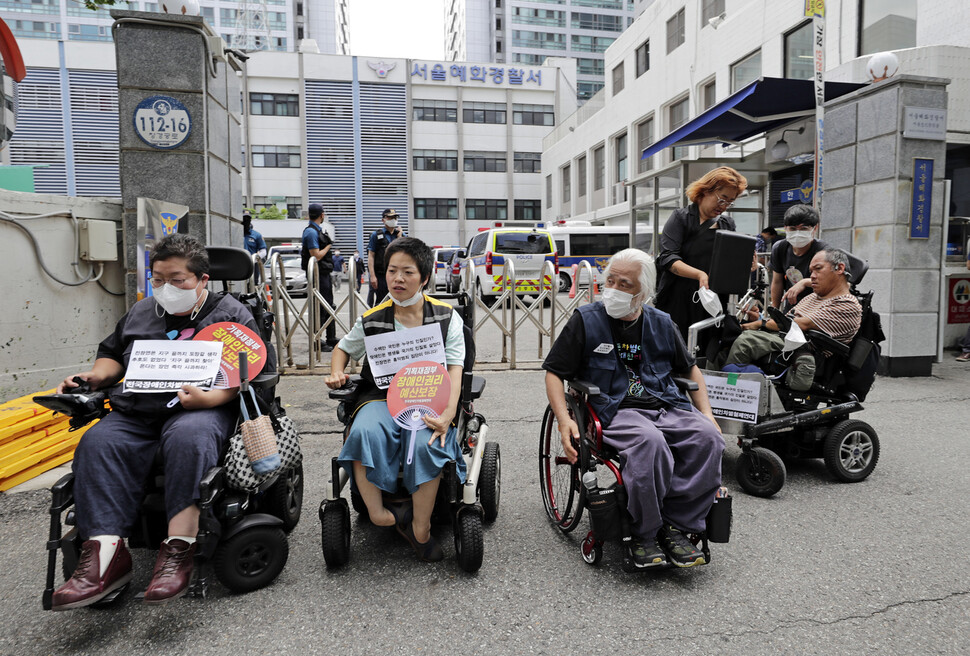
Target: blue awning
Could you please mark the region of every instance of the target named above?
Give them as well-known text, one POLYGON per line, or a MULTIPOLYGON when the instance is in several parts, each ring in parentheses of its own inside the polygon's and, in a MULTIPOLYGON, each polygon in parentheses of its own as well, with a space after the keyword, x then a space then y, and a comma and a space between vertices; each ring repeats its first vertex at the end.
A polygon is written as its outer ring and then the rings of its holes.
MULTIPOLYGON (((814 84, 812 80, 777 78, 768 77, 757 80, 653 144, 643 151, 641 159, 647 158, 668 147, 715 143, 735 144, 800 118, 813 115, 815 110, 814 84)), ((829 101, 867 85, 858 83, 825 82, 825 100, 829 101)))

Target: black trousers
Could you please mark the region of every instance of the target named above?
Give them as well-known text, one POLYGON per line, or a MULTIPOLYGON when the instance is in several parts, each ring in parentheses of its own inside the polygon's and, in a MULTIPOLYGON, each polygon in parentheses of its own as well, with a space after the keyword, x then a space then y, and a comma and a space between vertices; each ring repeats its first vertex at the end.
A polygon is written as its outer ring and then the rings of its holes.
MULTIPOLYGON (((319 289, 322 296, 333 309, 334 303, 333 288, 330 273, 325 273, 321 270, 320 274, 319 289)), ((335 344, 336 321, 335 320, 327 326, 326 333, 326 341, 331 344, 335 344)), ((326 322, 331 316, 321 304, 320 311, 321 323, 326 322)))

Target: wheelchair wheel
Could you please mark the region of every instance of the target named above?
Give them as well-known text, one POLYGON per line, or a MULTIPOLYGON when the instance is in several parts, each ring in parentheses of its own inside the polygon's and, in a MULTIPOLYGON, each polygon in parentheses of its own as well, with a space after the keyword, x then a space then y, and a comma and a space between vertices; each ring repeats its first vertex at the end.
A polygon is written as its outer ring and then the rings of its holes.
POLYGON ((581 548, 582 556, 585 562, 591 565, 596 565, 601 561, 603 554, 603 545, 594 538, 592 533, 589 533, 582 543, 581 548))
POLYGON ((285 471, 279 478, 266 492, 265 499, 267 512, 283 520, 283 530, 289 534, 297 525, 301 517, 304 485, 304 476, 302 464, 285 471))
POLYGON ((481 505, 484 511, 484 521, 489 524, 496 519, 499 507, 501 487, 501 464, 499 444, 495 442, 486 442, 484 450, 483 459, 478 484, 481 505))
MULTIPOLYGON (((584 505, 585 490, 579 480, 579 464, 569 464, 561 443, 557 420, 551 408, 547 407, 543 419, 539 443, 539 471, 541 492, 547 514, 552 522, 565 534, 575 529, 582 516, 584 505)), ((579 417, 578 407, 573 399, 567 395, 566 401, 572 417, 579 417)))
POLYGON ((768 449, 761 447, 753 447, 749 451, 743 452, 738 459, 736 467, 736 477, 740 485, 748 494, 761 497, 770 497, 779 491, 784 485, 787 474, 784 463, 778 454, 768 449))
POLYGON ((875 430, 865 422, 857 420, 844 420, 834 426, 825 438, 823 450, 826 469, 838 480, 844 482, 859 482, 868 477, 877 464, 880 453, 880 444, 875 430))
POLYGON ((220 544, 217 549, 214 560, 214 567, 217 578, 227 589, 238 593, 254 591, 270 584, 278 577, 287 562, 289 549, 287 537, 282 528, 258 526, 243 531, 220 544))
POLYGON ((320 516, 322 527, 322 547, 324 558, 328 568, 339 568, 348 562, 350 555, 350 537, 351 533, 350 518, 350 512, 346 500, 340 499, 332 502, 324 501, 320 510, 320 516))
POLYGON ((459 514, 455 534, 455 546, 458 562, 462 570, 471 573, 477 572, 482 565, 484 552, 484 542, 481 516, 476 511, 467 511, 459 514))

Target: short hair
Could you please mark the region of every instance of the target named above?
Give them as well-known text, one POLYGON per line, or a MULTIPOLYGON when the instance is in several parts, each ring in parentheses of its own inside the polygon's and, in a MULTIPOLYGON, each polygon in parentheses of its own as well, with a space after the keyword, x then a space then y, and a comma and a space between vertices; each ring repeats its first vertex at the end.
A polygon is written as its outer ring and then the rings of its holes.
POLYGON ((760 232, 763 234, 767 234, 773 237, 779 235, 774 227, 766 227, 760 232))
POLYGON ((412 258, 415 262, 422 280, 426 284, 433 272, 434 260, 432 249, 420 239, 412 237, 401 237, 391 241, 384 253, 383 260, 386 266, 395 253, 401 252, 412 258))
POLYGON ((832 266, 833 270, 840 264, 844 265, 844 272, 847 278, 851 280, 850 260, 847 252, 841 249, 835 248, 828 248, 823 251, 819 251, 819 253, 824 253, 826 261, 832 266))
POLYGON ((703 195, 715 192, 719 189, 726 188, 736 189, 738 195, 747 189, 747 179, 732 167, 722 166, 714 169, 688 185, 686 192, 688 199, 692 202, 698 202, 703 195))
POLYGON ((787 226, 803 225, 815 227, 819 224, 819 216, 817 211, 811 205, 799 203, 789 208, 784 215, 784 225, 787 226))
POLYGON ((640 271, 638 278, 640 285, 641 302, 646 302, 646 300, 653 296, 656 288, 656 269, 653 258, 643 251, 635 248, 627 248, 616 253, 610 258, 604 270, 604 278, 609 276, 614 264, 634 264, 638 266, 640 271))
POLYGON ((154 263, 158 261, 166 261, 173 258, 182 258, 186 260, 189 271, 199 277, 209 273, 210 267, 209 258, 204 244, 195 238, 186 234, 176 233, 165 237, 155 243, 150 252, 149 269, 153 268, 154 263))

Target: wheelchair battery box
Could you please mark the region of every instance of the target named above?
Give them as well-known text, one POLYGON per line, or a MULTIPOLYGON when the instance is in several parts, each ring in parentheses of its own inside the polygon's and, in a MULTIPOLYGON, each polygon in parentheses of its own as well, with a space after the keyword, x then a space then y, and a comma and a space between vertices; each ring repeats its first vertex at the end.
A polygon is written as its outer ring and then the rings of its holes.
POLYGON ((586 503, 591 518, 592 530, 598 540, 620 539, 622 533, 621 518, 621 509, 618 500, 618 485, 614 484, 609 487, 587 490, 586 503))
POLYGON ((756 239, 750 236, 720 229, 715 235, 713 253, 709 277, 710 290, 720 294, 745 294, 748 290, 755 247, 756 239))
POLYGON ((725 543, 729 542, 733 520, 732 499, 726 488, 720 488, 706 519, 706 524, 708 540, 715 543, 725 543))

